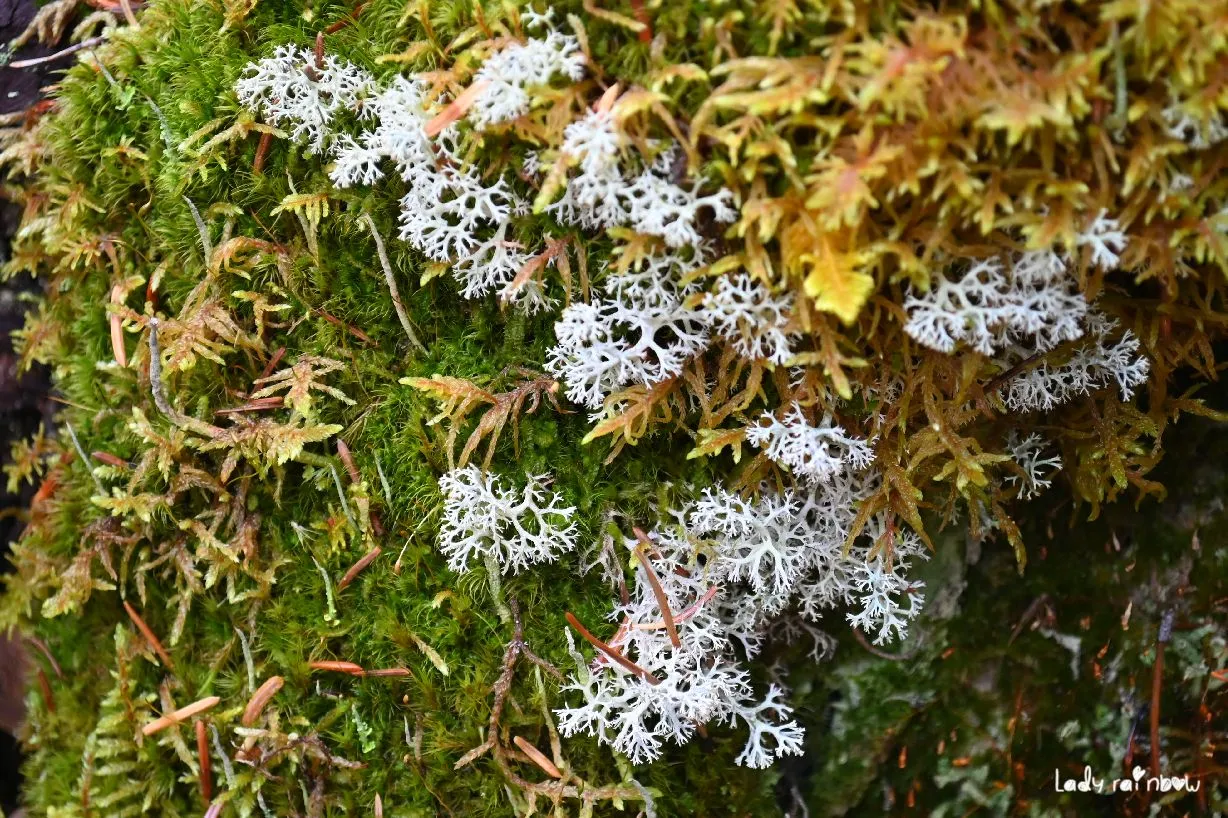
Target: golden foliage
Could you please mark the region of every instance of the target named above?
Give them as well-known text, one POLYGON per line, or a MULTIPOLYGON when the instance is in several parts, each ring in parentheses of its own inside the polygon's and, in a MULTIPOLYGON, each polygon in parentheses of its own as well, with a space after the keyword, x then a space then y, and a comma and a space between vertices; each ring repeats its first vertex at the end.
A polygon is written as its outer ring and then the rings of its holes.
POLYGON ((434 425, 446 420, 449 425, 447 440, 449 463, 454 467, 464 467, 482 442, 486 440, 486 452, 482 468, 489 468, 502 430, 511 422, 515 452, 519 451, 519 418, 524 413, 535 413, 544 397, 556 411, 563 411, 557 400, 558 382, 522 367, 503 373, 518 378, 508 391, 494 392, 483 389, 464 379, 434 375, 430 378, 405 378, 400 382, 425 392, 442 404, 440 413, 428 421, 428 425, 434 425), (462 425, 472 410, 480 405, 489 405, 467 439, 458 459, 454 458, 455 444, 462 425))

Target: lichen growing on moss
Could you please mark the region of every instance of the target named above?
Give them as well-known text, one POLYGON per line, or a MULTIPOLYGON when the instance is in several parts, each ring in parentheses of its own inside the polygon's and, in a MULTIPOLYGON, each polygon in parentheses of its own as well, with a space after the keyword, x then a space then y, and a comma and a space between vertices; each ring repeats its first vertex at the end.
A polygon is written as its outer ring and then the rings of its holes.
MULTIPOLYGON (((912 735, 955 735, 932 711, 985 655, 943 665, 961 644, 951 601, 973 572, 959 556, 963 534, 992 555, 978 571, 1041 574, 1054 570, 1031 497, 1043 491, 1073 520, 1123 497, 1149 503, 1165 493, 1153 475, 1179 415, 1219 415, 1198 394, 1216 375, 1228 249, 1224 126, 1228 16, 1215 3, 903 6, 895 3, 550 3, 154 3, 66 74, 49 109, 6 137, 11 191, 27 208, 11 269, 42 275, 47 293, 19 337, 23 364, 49 363, 62 397, 61 432, 13 451, 10 479, 41 481, 0 619, 42 639, 59 664, 30 695, 28 804, 37 815, 195 814, 210 802, 238 815, 305 815, 450 813, 769 814, 807 802, 820 814, 866 805, 875 779, 890 807, 1028 809, 1045 772, 1005 768, 986 747, 1010 750, 1015 722, 988 693, 964 713, 967 754, 920 761, 936 788, 903 783, 884 761, 912 735), (180 726, 142 729, 193 702, 201 709, 180 726), (908 630, 903 662, 871 657, 908 630), (853 772, 833 749, 842 740, 857 748, 853 772), (600 706, 577 717, 590 681, 600 706)), ((1007 644, 1014 594, 970 595, 965 611, 1007 644)), ((1212 625, 1178 652, 1185 669, 1224 638, 1212 625)), ((1055 639, 1027 648, 1047 671, 1071 640, 1047 623, 1055 639)), ((1209 548, 1206 588, 1222 587, 1224 566, 1209 548)), ((1196 750, 1169 761, 1213 778, 1196 750)), ((1190 617, 1212 621, 1212 595, 1190 617)), ((1148 551, 1158 566, 1181 550, 1148 551)))

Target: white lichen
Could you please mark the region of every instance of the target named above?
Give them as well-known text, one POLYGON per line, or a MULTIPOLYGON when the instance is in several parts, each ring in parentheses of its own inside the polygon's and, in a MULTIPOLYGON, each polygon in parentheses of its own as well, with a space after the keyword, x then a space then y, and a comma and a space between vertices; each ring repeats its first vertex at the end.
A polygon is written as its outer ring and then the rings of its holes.
POLYGON ((610 111, 593 111, 566 128, 560 151, 573 170, 563 196, 547 209, 563 221, 589 230, 629 227, 637 232, 659 237, 671 248, 700 247, 705 243, 699 231, 700 212, 706 209, 714 222, 727 223, 736 219, 732 192, 723 188, 709 194, 702 194, 700 180, 684 187, 674 181, 674 169, 683 159, 678 147, 660 150, 651 162, 647 162, 629 149, 610 111))
POLYGON ((794 356, 793 344, 800 334, 790 329, 793 301, 792 293, 776 294, 764 284, 745 273, 720 277, 713 291, 706 296, 704 310, 717 333, 733 344, 738 353, 749 359, 765 359, 776 365, 783 365, 794 356))
POLYGON ((577 302, 565 309, 555 327, 557 343, 548 353, 547 370, 564 381, 568 399, 595 410, 610 393, 632 384, 652 385, 680 374, 685 363, 708 346, 709 330, 703 311, 686 305, 684 300, 691 290, 678 284, 686 263, 671 257, 649 258, 633 272, 609 275, 602 288, 603 294, 589 303, 577 302))
POLYGON ((1097 312, 1091 312, 1087 319, 1088 339, 1075 350, 1063 364, 1041 359, 1013 377, 1003 386, 1002 394, 1007 407, 1016 412, 1046 411, 1093 391, 1113 385, 1117 385, 1122 402, 1130 400, 1136 389, 1147 381, 1150 364, 1146 357, 1138 354, 1140 342, 1131 330, 1124 330, 1116 340, 1112 337, 1118 326, 1116 320, 1097 312))
MULTIPOLYGON (((601 653, 589 664, 571 646, 577 669, 564 688, 578 704, 557 709, 562 734, 588 733, 640 764, 658 758, 665 742, 687 743, 701 723, 745 723, 751 733, 737 763, 764 768, 784 754, 800 754, 803 732, 775 684, 759 699, 748 682, 739 656, 753 657, 792 603, 806 620, 818 620, 826 610, 844 606, 849 624, 867 631, 881 644, 903 636, 923 605, 922 584, 905 576, 913 560, 927 556, 916 534, 896 530, 883 515, 875 515, 847 555, 843 548, 860 503, 874 491, 879 478, 871 472, 849 473, 804 492, 763 492, 752 500, 718 486, 705 490, 694 502, 665 514, 669 520, 641 537, 625 540, 638 562, 629 600, 615 607, 614 616, 621 624, 607 644, 634 665, 635 671, 601 653), (677 635, 676 642, 665 625, 662 605, 668 607, 677 635)), ((800 619, 793 627, 816 635, 816 660, 830 652, 831 638, 800 619)))
POLYGON ((859 471, 867 467, 873 459, 875 453, 867 441, 848 435, 842 426, 832 426, 830 416, 824 418, 820 425, 814 426, 809 423, 800 405, 794 402, 781 419, 770 413, 765 413, 758 424, 747 428, 746 438, 749 443, 764 450, 769 458, 792 471, 797 478, 815 482, 826 482, 836 475, 848 471, 859 471))
MULTIPOLYGON (((957 281, 937 275, 926 293, 910 294, 904 304, 909 317, 904 330, 918 343, 941 352, 951 353, 962 343, 987 356, 1010 345, 1028 345, 1037 350, 1048 349, 1081 336, 1088 305, 1076 288, 1076 280, 1068 274, 1066 262, 1053 251, 1035 251, 1015 255, 1009 268, 997 257, 974 262, 957 281)), ((1087 234, 1086 239, 1096 252, 1106 251, 1115 238, 1104 224, 1096 232, 1087 234)))
POLYGON ((1013 430, 1007 441, 1007 452, 1019 468, 1019 473, 1009 473, 1005 478, 1008 484, 1020 484, 1019 496, 1023 499, 1032 499, 1051 486, 1053 476, 1063 465, 1060 455, 1046 455, 1047 441, 1038 433, 1031 433, 1022 439, 1013 430))
POLYGON ((322 153, 333 139, 332 122, 338 112, 346 110, 357 112, 363 99, 373 91, 374 80, 367 72, 346 61, 327 54, 318 60, 313 49, 283 45, 276 49, 273 56, 247 65, 235 88, 239 101, 247 108, 266 117, 274 125, 288 130, 291 139, 304 145, 309 153, 322 153))
POLYGON ((443 515, 438 537, 439 549, 448 558, 448 567, 457 572, 467 571, 475 560, 481 563, 490 558, 506 573, 517 573, 532 564, 553 561, 559 553, 574 550, 578 527, 573 519, 575 508, 561 504, 559 496, 546 488, 545 476, 528 476, 525 488, 519 490, 506 486, 498 476, 486 473, 472 465, 446 473, 440 480, 440 489, 444 496, 443 515))
POLYGON ((586 61, 576 37, 550 31, 542 38, 532 38, 522 42, 514 42, 491 55, 483 64, 474 77, 474 83, 481 86, 468 111, 468 119, 480 130, 516 119, 528 113, 531 102, 531 91, 534 87, 547 85, 555 78, 562 77, 574 82, 583 78, 586 61))

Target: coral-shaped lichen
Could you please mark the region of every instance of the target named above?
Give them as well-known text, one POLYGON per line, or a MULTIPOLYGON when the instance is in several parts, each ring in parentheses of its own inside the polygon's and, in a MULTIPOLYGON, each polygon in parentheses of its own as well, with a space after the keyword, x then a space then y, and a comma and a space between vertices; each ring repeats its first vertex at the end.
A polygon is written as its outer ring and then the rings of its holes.
MULTIPOLYGON (((35 495, 0 621, 40 636, 64 675, 44 667, 48 699, 32 700, 30 812, 77 815, 90 758, 118 730, 132 732, 189 701, 216 702, 194 747, 165 729, 119 762, 147 783, 148 813, 369 814, 376 800, 406 814, 643 810, 645 814, 799 814, 798 803, 855 777, 814 778, 833 747, 869 745, 862 769, 890 755, 889 812, 916 798, 924 813, 933 762, 894 746, 915 734, 875 720, 900 704, 919 725, 939 658, 962 627, 947 624, 977 554, 995 579, 1026 569, 1021 588, 1060 558, 1040 534, 1058 521, 1163 494, 1159 470, 1174 421, 1186 414, 1219 417, 1213 391, 1228 320, 1228 190, 1220 166, 1227 114, 1221 78, 1228 21, 1216 4, 124 3, 121 15, 101 10, 87 24, 107 27, 54 89, 54 100, 6 123, 0 159, 24 210, 7 271, 42 276, 43 298, 17 336, 18 365, 50 364, 63 400, 45 435, 17 449, 6 474, 35 495), (88 649, 118 626, 140 640, 135 655, 110 659, 88 649), (760 777, 751 771, 798 752, 806 761, 760 777), (127 674, 120 691, 104 697, 96 680, 127 674)), ((1068 609, 1043 603, 1044 626, 1004 636, 1039 594, 1013 597, 976 621, 981 643, 1040 649, 1068 609)), ((991 783, 996 808, 1041 764, 1021 765, 991 783)), ((967 643, 938 662, 971 691, 967 643)), ((1208 758, 1162 733, 1166 759, 1208 758)))
POLYGON ((491 558, 504 572, 517 573, 533 564, 551 561, 575 547, 576 526, 573 520, 574 507, 561 505, 557 496, 545 487, 544 476, 529 476, 523 491, 507 487, 499 477, 482 472, 473 465, 446 473, 440 480, 440 488, 444 495, 443 517, 439 533, 439 545, 453 571, 466 571, 473 560, 491 558))

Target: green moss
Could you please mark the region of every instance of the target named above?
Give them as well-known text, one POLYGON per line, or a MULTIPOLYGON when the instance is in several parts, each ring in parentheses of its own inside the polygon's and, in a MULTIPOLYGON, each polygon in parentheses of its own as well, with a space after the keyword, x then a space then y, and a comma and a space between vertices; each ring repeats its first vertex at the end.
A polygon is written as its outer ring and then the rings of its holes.
MULTIPOLYGON (((284 43, 306 44, 353 9, 348 3, 200 3, 154 0, 131 29, 64 76, 55 109, 21 139, 40 155, 20 184, 28 209, 17 267, 43 274, 48 296, 24 333, 24 356, 49 363, 81 447, 126 460, 126 469, 84 463, 60 440, 4 599, 1 621, 45 640, 64 673, 45 671, 53 700, 31 692, 26 797, 31 815, 199 815, 199 762, 191 724, 143 739, 139 729, 163 711, 212 695, 221 701, 207 716, 230 760, 212 749, 213 790, 238 815, 369 815, 378 795, 388 815, 504 815, 529 803, 489 752, 454 770, 454 764, 483 743, 513 624, 502 620, 483 568, 458 578, 435 549, 440 477, 452 457, 436 400, 402 380, 439 374, 506 389, 519 368, 539 370, 553 341, 554 314, 521 317, 492 300, 470 301, 395 234, 399 186, 335 191, 319 158, 251 129, 201 148, 236 123, 252 125, 231 90, 244 65, 284 43), (291 423, 289 409, 217 415, 245 404, 261 375, 311 355, 341 362, 323 381, 354 402, 317 392, 309 423, 324 428, 300 453, 275 457, 293 435, 284 425, 261 445, 212 447, 156 408, 150 387, 147 314, 185 323, 161 330, 170 402, 195 421, 235 430, 256 417, 291 423), (418 353, 399 324, 362 213, 383 232, 408 314, 428 351, 418 353), (294 212, 276 211, 293 192, 326 194, 330 210, 310 244, 294 212), (254 684, 285 677, 256 734, 236 730, 254 684), (199 209, 215 247, 227 236, 266 242, 207 264, 188 200, 199 209), (165 667, 135 630, 120 601, 128 599, 166 644, 175 668, 165 667), (409 671, 405 677, 359 678, 309 667, 325 660, 409 671), (114 365, 110 316, 122 316, 128 367, 114 365), (376 544, 383 554, 343 590, 339 579, 376 544), (358 482, 335 455, 338 438, 352 451, 358 482), (196 332, 193 364, 169 346, 196 332), (286 308, 260 317, 244 291, 286 308)), ((822 814, 1084 812, 1084 801, 1046 796, 1052 768, 1120 763, 1108 745, 1122 730, 1122 690, 1144 698, 1155 625, 1179 586, 1165 571, 1201 578, 1181 602, 1192 624, 1171 647, 1164 705, 1179 743, 1177 715, 1223 693, 1206 679, 1223 647, 1222 600, 1228 567, 1219 511, 1199 528, 1203 550, 1191 552, 1187 524, 1120 516, 1052 537, 1048 530, 1123 493, 1160 494, 1149 478, 1168 419, 1204 407, 1168 384, 1211 379, 1228 251, 1208 238, 1214 203, 1224 203, 1223 152, 1172 160, 1202 186, 1179 204, 1159 200, 1154 125, 1132 114, 1139 147, 1099 153, 1115 81, 1106 67, 1108 29, 1129 17, 1129 85, 1143 107, 1160 105, 1162 73, 1191 94, 1228 46, 1219 28, 1185 52, 1194 20, 1135 20, 1115 3, 1026 8, 994 3, 931 10, 944 26, 972 28, 989 55, 1011 34, 1041 55, 1054 41, 1095 65, 1077 82, 1100 112, 1069 102, 1081 129, 1023 125, 1024 143, 994 130, 950 147, 900 112, 924 98, 892 85, 872 100, 873 56, 925 38, 930 13, 892 3, 825 4, 647 3, 657 39, 642 43, 625 25, 571 3, 550 4, 582 25, 603 83, 655 84, 673 117, 692 123, 730 72, 748 71, 727 94, 772 85, 735 57, 808 58, 832 69, 845 34, 864 49, 839 59, 868 61, 839 93, 868 100, 840 115, 813 110, 827 99, 727 97, 704 135, 700 171, 781 206, 785 225, 820 220, 824 239, 878 254, 865 265, 883 298, 900 302, 901 280, 927 281, 936 255, 989 240, 979 220, 986 196, 945 193, 960 171, 1007 185, 1026 218, 990 210, 995 247, 1070 230, 1077 214, 1112 201, 1133 218, 1131 269, 1143 283, 1112 282, 1106 300, 1143 339, 1157 374, 1143 414, 1120 408, 1113 389, 1036 423, 1061 440, 1079 510, 1063 505, 1061 520, 1029 519, 1015 550, 993 542, 976 565, 965 565, 962 529, 938 537, 929 588, 951 599, 905 647, 906 662, 876 658, 845 636, 834 664, 814 665, 801 646, 773 645, 754 671, 762 683, 774 659, 785 663, 809 753, 765 773, 734 765, 743 737, 722 726, 638 769, 586 737, 564 742, 569 769, 589 784, 645 787, 661 815, 774 815, 798 800, 822 814), (881 132, 963 166, 889 167, 901 183, 856 227, 810 204, 791 185, 829 171, 839 130, 881 132), (1041 597, 1053 611, 1052 629, 1082 640, 1073 684, 1069 651, 1019 619, 1041 597), (663 70, 690 62, 704 79, 660 79, 663 70), (741 151, 731 119, 744 112, 754 139, 741 151), (1019 553, 1031 557, 1027 578, 1017 577, 1019 553), (1124 192, 1144 174, 1147 194, 1124 192), (1133 530, 1122 550, 1105 545, 1133 530), (1174 210, 1149 222, 1147 208, 1174 210), (1069 680, 1077 694, 1053 696, 1069 680)), ((884 305, 858 302, 846 327, 809 301, 810 376, 825 387, 901 373, 907 385, 880 446, 907 467, 882 495, 883 507, 916 525, 908 500, 915 483, 932 530, 954 505, 992 510, 1001 532, 1012 525, 997 451, 1009 420, 999 411, 967 419, 993 364, 978 358, 958 365, 911 348, 884 305), (956 441, 924 438, 945 421, 956 441)), ((784 480, 762 458, 696 457, 696 394, 676 392, 692 416, 649 425, 613 458, 581 409, 543 404, 501 434, 491 468, 512 477, 545 471, 578 515, 582 543, 597 542, 612 509, 634 522, 719 479, 784 480)), ((384 77, 477 62, 467 44, 514 9, 493 3, 405 3, 375 0, 327 39, 328 49, 384 77), (425 43, 404 63, 379 60, 425 43)), ((602 623, 612 591, 576 557, 502 581, 503 598, 517 600, 528 646, 551 663, 568 665, 563 613, 602 623)), ((545 711, 559 704, 558 682, 521 661, 498 737, 551 746, 545 711)), ((617 237, 580 235, 535 214, 516 225, 526 246, 563 234, 583 250, 591 274, 621 245, 617 237)), ((501 168, 534 138, 509 132, 472 140, 475 163, 501 168)), ((814 261, 789 257, 772 228, 781 282, 811 296, 814 261)), ((784 398, 782 381, 770 372, 734 417, 744 421, 784 398)), ((632 799, 597 801, 598 814, 635 815, 644 805, 632 799)), ((860 419, 880 411, 859 392, 846 411, 860 419)), ((580 298, 579 285, 549 280, 555 298, 580 298)), ((746 252, 755 224, 725 238, 746 252)), ((516 775, 541 782, 540 769, 516 759, 516 775)), ((1207 788, 1223 802, 1223 774, 1213 774, 1207 788)))

